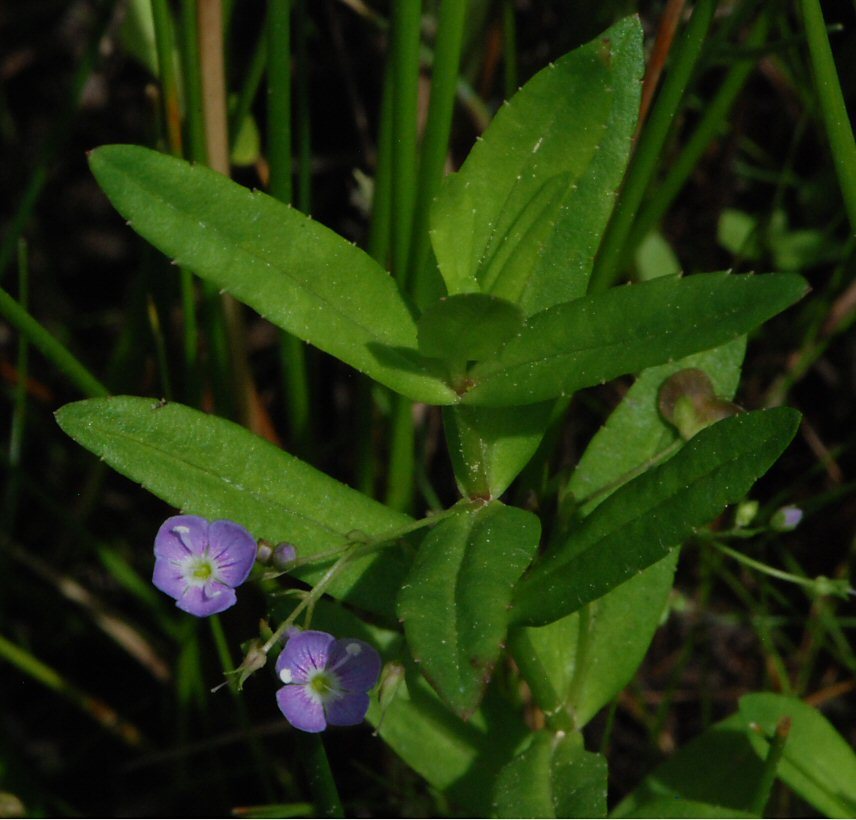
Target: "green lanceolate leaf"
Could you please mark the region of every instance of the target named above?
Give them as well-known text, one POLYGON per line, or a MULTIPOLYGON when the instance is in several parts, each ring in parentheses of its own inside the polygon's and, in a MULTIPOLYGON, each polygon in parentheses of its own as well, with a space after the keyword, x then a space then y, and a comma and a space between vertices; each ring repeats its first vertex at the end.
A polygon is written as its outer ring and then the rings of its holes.
POLYGON ((597 818, 606 816, 607 765, 604 756, 583 751, 581 736, 557 734, 541 731, 533 735, 529 746, 501 770, 494 789, 494 818, 571 818, 578 817, 597 818))
POLYGON ((423 539, 413 566, 399 594, 398 611, 412 655, 440 696, 457 713, 464 717, 476 710, 499 655, 507 632, 509 606, 513 587, 533 558, 541 534, 538 518, 525 511, 495 502, 488 505, 461 507, 459 513, 441 522, 423 539))
POLYGON ((636 285, 615 288, 550 308, 529 318, 519 335, 510 341, 495 360, 476 365, 468 374, 473 386, 462 398, 466 404, 496 406, 534 403, 561 395, 568 395, 579 389, 725 343, 764 322, 799 299, 806 291, 805 281, 797 275, 780 274, 736 276, 723 273, 695 275, 684 279, 664 278, 636 285))
POLYGON ((419 350, 426 357, 439 359, 446 363, 452 376, 462 375, 468 363, 492 358, 519 329, 523 322, 523 314, 519 307, 502 299, 484 294, 473 293, 455 295, 444 298, 426 310, 419 319, 417 327, 419 350))
MULTIPOLYGON (((56 418, 64 431, 111 466, 175 508, 211 519, 227 518, 244 525, 256 537, 276 542, 288 541, 295 544, 301 559, 405 527, 413 521, 340 483, 234 423, 176 404, 135 397, 117 397, 76 402, 60 409, 56 418)), ((400 548, 393 546, 381 552, 354 561, 331 586, 330 593, 381 614, 392 616, 396 591, 404 579, 408 563, 400 548)), ((306 569, 295 573, 312 583, 324 572, 306 569)))
POLYGON ((754 693, 740 699, 739 713, 744 722, 749 740, 761 760, 766 759, 769 747, 768 738, 772 736, 780 719, 788 717, 791 723, 782 758, 778 767, 778 776, 803 798, 828 817, 845 818, 856 816, 856 754, 853 749, 819 711, 798 699, 771 693, 754 693))
POLYGON ((735 714, 711 727, 681 748, 645 778, 639 786, 616 807, 611 816, 616 818, 654 816, 664 799, 689 801, 720 806, 732 812, 749 812, 763 769, 762 762, 750 747, 741 717, 735 714))
POLYGON ((719 422, 699 433, 672 458, 622 486, 588 516, 564 543, 550 552, 521 583, 516 593, 512 621, 524 625, 543 625, 562 618, 604 594, 662 558, 700 527, 712 520, 728 504, 740 500, 756 480, 768 470, 796 433, 800 414, 786 407, 737 415, 719 422))
POLYGON ((137 146, 112 145, 99 148, 90 155, 90 167, 112 203, 137 232, 178 263, 218 285, 280 327, 335 356, 387 386, 416 400, 442 404, 454 402, 456 396, 418 353, 415 322, 394 281, 369 256, 328 229, 286 205, 262 193, 253 192, 204 167, 195 165, 137 146))
MULTIPOLYGON (((560 711, 566 711, 573 727, 581 728, 625 687, 641 663, 665 611, 678 556, 678 549, 579 611, 546 626, 511 630, 511 647, 522 670, 531 667, 540 671, 526 678, 539 705, 556 722, 560 711)), ((717 395, 730 400, 737 387, 746 341, 741 337, 726 345, 684 359, 644 371, 589 444, 574 471, 567 487, 576 510, 568 528, 578 526, 578 513, 586 515, 637 474, 649 468, 679 440, 674 427, 663 420, 658 411, 658 395, 661 384, 675 372, 696 367, 709 375, 717 395)))
POLYGON ((499 112, 458 173, 447 179, 432 209, 432 244, 450 294, 481 290, 519 303, 528 314, 584 294, 592 263, 626 165, 638 113, 640 82, 643 68, 642 33, 637 18, 628 18, 537 74, 499 112))

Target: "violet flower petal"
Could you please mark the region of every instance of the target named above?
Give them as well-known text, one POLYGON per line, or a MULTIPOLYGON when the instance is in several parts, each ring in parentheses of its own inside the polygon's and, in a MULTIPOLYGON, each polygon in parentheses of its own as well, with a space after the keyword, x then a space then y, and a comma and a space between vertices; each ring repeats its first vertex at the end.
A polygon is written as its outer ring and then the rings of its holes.
POLYGON ((327 665, 330 645, 334 642, 333 636, 324 632, 312 630, 308 630, 299 633, 288 640, 276 663, 276 673, 282 682, 300 684, 306 683, 310 673, 316 670, 323 670, 327 665), (285 669, 287 674, 283 675, 285 669))
POLYGON ((161 557, 156 557, 152 580, 155 587, 173 598, 178 599, 184 592, 187 585, 182 567, 178 564, 161 557))
POLYGON ((311 733, 323 732, 327 724, 323 708, 319 699, 312 696, 305 685, 292 684, 281 687, 276 693, 277 703, 281 711, 291 725, 300 730, 311 733))
POLYGON ((349 692, 366 692, 376 684, 381 670, 381 660, 377 651, 369 644, 358 639, 340 639, 333 642, 330 648, 327 666, 336 676, 339 680, 343 689, 349 692))
POLYGON ((188 586, 176 602, 176 606, 186 612, 200 617, 204 617, 220 613, 231 607, 236 603, 236 594, 233 588, 215 582, 206 584, 202 586, 188 586))
POLYGON ((345 726, 358 725, 363 721, 368 710, 370 701, 368 694, 361 692, 348 692, 338 698, 329 700, 325 705, 325 710, 327 721, 330 725, 345 726))
POLYGON ((257 542, 245 528, 234 522, 226 520, 219 520, 210 523, 208 530, 209 556, 216 562, 218 579, 232 588, 242 584, 250 574, 258 552, 257 542))
POLYGON ((163 522, 155 538, 154 552, 157 557, 175 561, 185 560, 190 554, 201 555, 205 550, 208 544, 208 532, 209 524, 207 520, 201 517, 193 515, 181 515, 171 517, 163 522))

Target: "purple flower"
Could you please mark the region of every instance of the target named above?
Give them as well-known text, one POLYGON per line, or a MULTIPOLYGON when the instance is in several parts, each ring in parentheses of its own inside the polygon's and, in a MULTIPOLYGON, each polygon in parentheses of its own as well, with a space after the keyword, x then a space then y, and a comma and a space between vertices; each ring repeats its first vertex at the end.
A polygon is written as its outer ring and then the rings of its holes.
POLYGON ((162 524, 155 538, 154 552, 156 559, 153 575, 153 583, 157 588, 176 599, 176 606, 191 614, 202 617, 222 612, 236 603, 235 589, 247 579, 257 555, 257 543, 247 530, 238 524, 227 520, 210 521, 195 515, 172 516, 162 524))
POLYGON ((341 726, 358 725, 364 718, 369 706, 368 692, 377 682, 381 666, 381 660, 376 650, 368 644, 358 639, 337 639, 325 632, 308 630, 291 636, 276 662, 276 674, 285 685, 277 691, 278 706, 289 722, 296 728, 306 732, 317 733, 323 731, 328 724, 341 726))

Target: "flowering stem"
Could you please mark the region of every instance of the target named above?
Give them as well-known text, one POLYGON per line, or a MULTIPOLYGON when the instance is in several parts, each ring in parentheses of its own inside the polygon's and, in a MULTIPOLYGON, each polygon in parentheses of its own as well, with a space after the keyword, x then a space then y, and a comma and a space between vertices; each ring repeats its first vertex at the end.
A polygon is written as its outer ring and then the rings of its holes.
POLYGON ((299 756, 306 774, 312 796, 314 800, 317 816, 327 818, 344 818, 344 811, 332 773, 322 739, 320 735, 298 731, 296 735, 299 756))
POLYGON ((441 513, 421 519, 405 526, 364 541, 351 543, 328 553, 310 557, 305 563, 316 563, 324 557, 331 557, 339 553, 339 558, 322 577, 262 646, 260 652, 268 654, 305 609, 311 612, 318 600, 348 563, 366 555, 410 533, 439 522, 456 513, 458 504, 441 513))

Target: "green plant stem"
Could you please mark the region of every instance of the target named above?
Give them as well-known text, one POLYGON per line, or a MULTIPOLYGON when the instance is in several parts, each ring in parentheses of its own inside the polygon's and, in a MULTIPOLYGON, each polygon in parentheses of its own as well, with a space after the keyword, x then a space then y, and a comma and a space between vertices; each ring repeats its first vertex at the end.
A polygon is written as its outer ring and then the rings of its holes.
POLYGON ((430 207, 443 175, 452 121, 468 3, 461 0, 443 0, 440 8, 432 74, 430 101, 419 166, 417 192, 411 236, 408 269, 414 278, 412 290, 418 304, 427 304, 435 300, 443 291, 441 282, 426 281, 431 274, 435 274, 435 268, 431 263, 429 228, 430 207))
POLYGON ((372 216, 368 244, 368 252, 379 264, 388 269, 391 243, 393 157, 393 89, 392 66, 388 63, 385 73, 381 104, 377 144, 377 166, 375 172, 372 205, 372 216))
POLYGON ((416 164, 417 118, 421 0, 398 0, 393 6, 392 39, 393 102, 393 136, 392 151, 394 171, 392 177, 392 255, 393 273, 401 284, 403 290, 407 290, 411 273, 408 269, 409 248, 416 191, 416 164))
POLYGON ((229 120, 230 143, 233 148, 244 122, 249 114, 266 70, 269 32, 268 24, 266 21, 255 47, 255 48, 235 105, 229 120))
POLYGON ((290 203, 292 199, 292 178, 291 155, 292 149, 291 126, 291 47, 290 0, 269 0, 267 22, 267 77, 268 81, 267 114, 267 156, 270 169, 269 191, 272 196, 285 203, 290 203))
POLYGON ((603 291, 612 285, 620 273, 629 235, 638 209, 654 175, 665 142, 689 81, 698 62, 713 16, 717 0, 700 0, 695 6, 690 20, 675 50, 670 67, 645 127, 642 131, 628 169, 618 201, 604 235, 595 261, 589 288, 590 292, 603 291))
POLYGON ((286 620, 282 622, 260 648, 261 653, 268 654, 304 610, 311 610, 326 590, 348 563, 370 554, 391 544, 408 534, 433 525, 455 514, 457 510, 457 505, 440 513, 414 521, 403 527, 383 533, 360 542, 348 542, 327 552, 314 555, 302 561, 295 561, 287 572, 300 565, 320 563, 331 558, 338 557, 333 565, 303 598, 286 620))
MULTIPOLYGON (((291 61, 291 0, 269 0, 267 24, 268 130, 267 150, 270 173, 269 193, 281 201, 290 204, 292 199, 291 61)), ((280 338, 281 344, 280 350, 284 379, 284 393, 287 406, 293 450, 305 456, 311 452, 311 406, 305 348, 300 340, 289 334, 283 333, 280 338)))
POLYGON ((155 40, 161 90, 161 102, 168 147, 173 156, 182 156, 183 151, 181 107, 177 72, 173 57, 174 32, 171 12, 167 0, 150 0, 154 24, 155 40))
POLYGON ((181 10, 180 42, 182 63, 185 115, 187 129, 186 156, 193 161, 207 164, 208 160, 206 146, 202 86, 202 80, 200 71, 199 30, 196 10, 197 0, 182 0, 181 10))
MULTIPOLYGON (((392 108, 392 198, 391 231, 392 269, 402 290, 406 291, 410 285, 409 248, 416 188, 416 148, 419 54, 420 0, 401 0, 393 5, 392 50, 393 103, 392 108)), ((387 475, 386 504, 398 510, 410 510, 415 492, 415 437, 412 414, 412 402, 395 394, 392 403, 389 467, 387 475)))
POLYGON ((302 212, 308 214, 311 210, 311 186, 312 176, 311 159, 311 125, 309 99, 309 71, 308 36, 308 15, 305 0, 296 0, 294 26, 296 79, 295 84, 295 116, 297 135, 297 190, 296 205, 302 212))
POLYGON ((517 42, 516 29, 515 6, 514 0, 503 0, 503 40, 504 68, 504 95, 506 100, 510 99, 516 92, 518 87, 517 42))
POLYGON ((415 494, 415 431, 413 421, 413 405, 411 401, 394 393, 392 397, 392 410, 390 418, 391 437, 385 501, 388 506, 398 511, 407 512, 412 508, 415 494))
POLYGON ((830 145, 838 179, 852 231, 856 234, 856 144, 838 77, 819 0, 799 0, 806 33, 818 100, 830 145))
POLYGON ((28 341, 34 346, 53 364, 68 377, 73 384, 87 397, 100 397, 109 395, 108 389, 58 340, 51 334, 27 311, 20 305, 4 289, 0 288, 0 314, 19 330, 28 341))
POLYGON ((744 41, 744 46, 753 50, 733 65, 712 101, 705 107, 703 116, 692 135, 669 170, 665 178, 641 209, 627 241, 623 257, 627 259, 648 234, 660 221, 681 191, 710 144, 718 135, 745 83, 763 53, 760 49, 766 38, 769 27, 768 15, 762 12, 744 41))
POLYGON ((154 299, 150 296, 147 303, 147 310, 151 332, 155 347, 156 358, 161 379, 162 397, 169 401, 173 400, 172 382, 164 338, 156 305, 154 299))
POLYGON ((784 581, 792 583, 808 588, 814 589, 816 585, 815 579, 795 575, 775 568, 751 558, 742 553, 727 546, 717 541, 712 541, 713 545, 720 551, 742 564, 766 575, 784 581))
POLYGON ((317 816, 325 818, 343 818, 345 814, 330 767, 321 735, 297 731, 296 736, 299 757, 303 765, 314 802, 317 816))
POLYGON ((753 801, 750 812, 758 817, 762 817, 768 802, 791 727, 791 718, 783 717, 778 722, 774 735, 769 741, 770 745, 764 763, 762 772, 753 801))
MULTIPOLYGON (((27 338, 22 335, 18 341, 18 349, 12 423, 10 432, 8 457, 11 476, 7 487, 6 508, 10 516, 6 521, 7 531, 11 531, 12 517, 18 494, 19 478, 18 469, 21 463, 26 414, 29 348, 27 338)), ((27 309, 29 298, 29 277, 28 248, 25 240, 20 239, 18 245, 19 303, 23 309, 27 309)))

